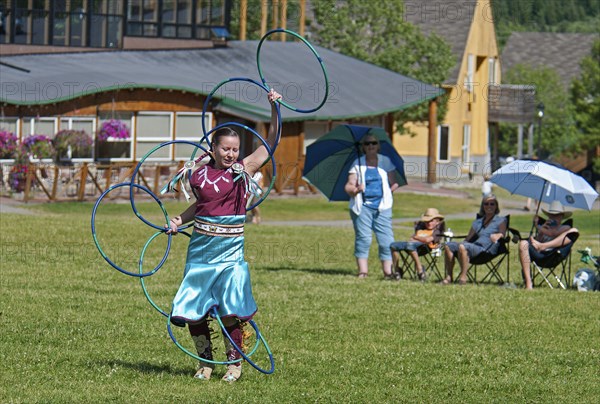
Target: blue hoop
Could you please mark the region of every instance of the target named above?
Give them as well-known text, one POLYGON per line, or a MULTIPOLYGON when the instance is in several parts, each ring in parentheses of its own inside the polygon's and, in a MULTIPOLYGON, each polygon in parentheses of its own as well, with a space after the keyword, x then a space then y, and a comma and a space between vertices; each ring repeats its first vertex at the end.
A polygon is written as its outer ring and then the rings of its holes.
MULTIPOLYGON (((120 183, 112 186, 102 193, 95 204, 92 211, 91 224, 93 239, 96 246, 101 255, 112 267, 125 274, 131 276, 143 278, 143 277, 150 276, 157 272, 163 265, 167 258, 171 247, 171 239, 172 235, 168 234, 167 248, 163 257, 158 265, 152 270, 146 273, 136 273, 128 271, 120 267, 111 260, 108 257, 103 251, 97 238, 95 224, 97 209, 101 201, 108 193, 117 188, 125 186, 138 188, 149 194, 159 205, 165 217, 168 226, 169 219, 162 203, 150 190, 143 186, 131 183, 120 183)), ((164 233, 165 229, 161 228, 164 233)), ((147 241, 146 245, 150 243, 147 241)), ((155 237, 154 235, 151 239, 155 237)))

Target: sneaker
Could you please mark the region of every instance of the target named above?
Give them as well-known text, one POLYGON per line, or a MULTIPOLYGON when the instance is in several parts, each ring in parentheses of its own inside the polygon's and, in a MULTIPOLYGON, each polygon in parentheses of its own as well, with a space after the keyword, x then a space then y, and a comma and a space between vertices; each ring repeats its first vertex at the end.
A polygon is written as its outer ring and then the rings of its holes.
POLYGON ((242 368, 242 366, 240 365, 231 364, 227 366, 227 371, 225 375, 223 376, 222 380, 229 382, 234 382, 238 380, 241 376, 242 368))
POLYGON ((417 274, 419 281, 424 282, 427 280, 427 273, 426 275, 425 271, 421 271, 423 272, 418 272, 417 274))

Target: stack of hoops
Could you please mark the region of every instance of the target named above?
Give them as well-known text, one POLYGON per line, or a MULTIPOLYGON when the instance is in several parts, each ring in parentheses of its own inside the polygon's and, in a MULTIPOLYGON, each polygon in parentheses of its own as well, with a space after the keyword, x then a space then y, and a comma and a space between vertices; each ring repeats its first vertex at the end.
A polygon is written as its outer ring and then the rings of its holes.
MULTIPOLYGON (((165 232, 169 227, 170 218, 160 198, 148 188, 138 183, 137 177, 144 162, 157 151, 173 144, 185 144, 193 147, 193 151, 188 162, 184 166, 189 173, 198 161, 210 152, 210 145, 209 136, 214 132, 226 126, 236 126, 252 133, 267 149, 269 156, 265 163, 270 160, 273 174, 268 188, 256 202, 247 208, 248 212, 264 201, 273 187, 276 177, 276 168, 274 153, 281 137, 281 118, 280 105, 298 113, 311 113, 320 109, 326 102, 329 92, 329 83, 326 69, 322 59, 317 52, 308 41, 298 34, 292 31, 280 28, 268 31, 259 42, 256 55, 257 67, 261 82, 242 77, 229 78, 216 85, 206 98, 203 106, 202 117, 202 128, 203 136, 199 143, 182 140, 177 140, 165 142, 154 148, 144 155, 135 168, 129 181, 116 184, 110 187, 99 196, 93 208, 91 219, 91 229, 94 242, 101 255, 108 264, 123 274, 139 278, 144 295, 152 307, 167 319, 167 329, 170 337, 177 347, 189 356, 204 362, 228 365, 245 360, 256 369, 266 374, 274 373, 275 367, 273 356, 267 343, 253 320, 248 321, 256 333, 256 342, 253 348, 246 354, 241 347, 238 347, 227 332, 215 306, 211 310, 211 316, 217 320, 225 336, 237 351, 241 354, 242 358, 231 361, 213 361, 202 358, 188 350, 179 343, 173 333, 171 327, 170 314, 163 310, 153 301, 148 292, 144 279, 154 274, 163 266, 167 259, 171 248, 172 234, 165 232), (324 95, 321 101, 315 108, 307 109, 300 109, 288 104, 282 100, 278 100, 276 106, 279 125, 277 129, 275 146, 271 148, 264 138, 254 130, 245 125, 235 122, 227 122, 219 125, 207 132, 205 125, 207 109, 215 93, 225 84, 233 82, 248 82, 262 89, 268 93, 270 90, 262 70, 260 60, 261 49, 265 40, 272 35, 277 33, 281 33, 293 36, 305 44, 316 58, 324 75, 325 85, 324 95), (127 271, 111 260, 103 250, 98 239, 96 231, 96 219, 98 207, 102 201, 111 191, 122 187, 129 187, 129 196, 130 204, 134 214, 144 223, 157 231, 148 240, 142 248, 138 263, 138 272, 127 271), (153 223, 144 217, 136 207, 134 196, 136 189, 147 194, 158 204, 164 217, 166 226, 153 223), (144 273, 144 258, 147 248, 155 238, 167 236, 166 251, 157 266, 144 273), (250 359, 259 347, 261 342, 265 348, 270 362, 270 369, 263 369, 250 359), (195 157, 200 149, 201 158, 195 157)), ((180 227, 177 231, 191 237, 185 230, 194 224, 192 223, 180 227)), ((185 172, 182 172, 181 179, 185 177, 185 172)))

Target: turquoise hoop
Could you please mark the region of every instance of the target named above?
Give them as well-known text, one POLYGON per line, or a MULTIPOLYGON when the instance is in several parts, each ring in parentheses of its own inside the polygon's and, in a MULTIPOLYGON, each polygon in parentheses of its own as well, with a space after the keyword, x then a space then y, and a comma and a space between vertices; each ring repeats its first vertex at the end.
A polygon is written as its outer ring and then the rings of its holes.
MULTIPOLYGON (((166 312, 159 308, 157 304, 153 300, 150 296, 146 287, 144 277, 140 277, 140 283, 144 294, 147 300, 153 308, 159 312, 163 316, 167 317, 169 316, 166 312)), ((139 273, 142 274, 143 272, 143 259, 147 248, 154 238, 164 233, 164 232, 160 231, 151 236, 144 246, 141 253, 139 261, 139 273)), ((189 238, 191 238, 191 235, 183 231, 179 233, 186 235, 189 238)))

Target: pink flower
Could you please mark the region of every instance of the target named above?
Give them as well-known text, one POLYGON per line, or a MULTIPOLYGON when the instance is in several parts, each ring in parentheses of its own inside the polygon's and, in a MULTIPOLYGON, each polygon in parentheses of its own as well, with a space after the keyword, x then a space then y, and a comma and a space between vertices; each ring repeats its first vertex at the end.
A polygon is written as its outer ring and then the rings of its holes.
POLYGON ((113 119, 102 123, 97 135, 99 141, 105 141, 109 139, 130 139, 130 134, 129 129, 126 124, 119 120, 113 119))

